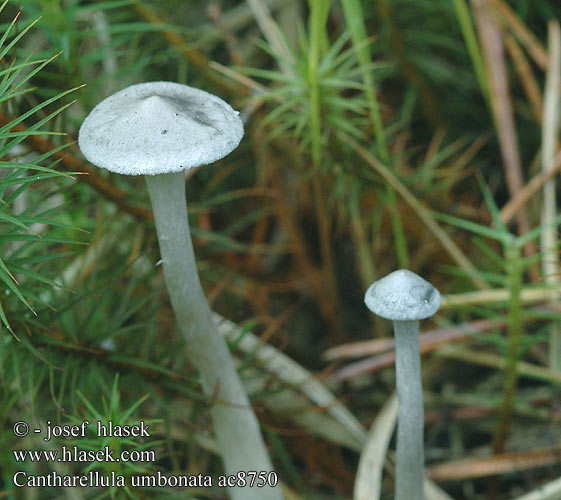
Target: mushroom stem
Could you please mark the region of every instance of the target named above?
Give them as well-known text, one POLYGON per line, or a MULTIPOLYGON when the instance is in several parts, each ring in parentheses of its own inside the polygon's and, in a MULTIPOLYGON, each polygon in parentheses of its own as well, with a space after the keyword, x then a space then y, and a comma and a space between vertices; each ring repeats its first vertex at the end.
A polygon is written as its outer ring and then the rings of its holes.
POLYGON ((400 321, 394 320, 396 381, 398 400, 398 419, 396 461, 395 482, 395 500, 423 500, 424 459, 423 444, 424 418, 419 337, 419 322, 415 320, 400 321))
MULTIPOLYGON (((244 471, 272 472, 272 466, 260 432, 259 426, 224 339, 219 333, 211 318, 211 311, 203 292, 198 276, 188 223, 184 171, 145 176, 150 196, 159 243, 165 281, 180 332, 185 339, 188 359, 199 371, 204 392, 212 401, 211 413, 214 431, 222 457, 226 474, 234 475, 244 471)), ((246 488, 228 488, 229 494, 233 500, 282 500, 281 488, 246 488)))

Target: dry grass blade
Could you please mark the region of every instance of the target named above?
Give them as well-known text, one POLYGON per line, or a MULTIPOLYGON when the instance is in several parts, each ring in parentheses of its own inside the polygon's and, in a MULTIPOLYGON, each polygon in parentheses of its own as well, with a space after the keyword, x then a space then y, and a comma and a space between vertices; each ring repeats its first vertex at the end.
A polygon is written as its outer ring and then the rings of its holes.
POLYGON ((427 471, 430 478, 436 481, 460 481, 469 479, 515 473, 526 470, 542 467, 559 463, 561 460, 561 446, 519 452, 511 452, 494 455, 490 457, 463 459, 435 465, 428 467, 427 471))
POLYGON ((509 5, 503 0, 490 0, 490 4, 497 14, 497 19, 500 19, 504 26, 508 28, 524 46, 535 62, 541 69, 545 70, 547 66, 547 54, 543 46, 535 36, 524 24, 509 5))
POLYGON ((561 168, 561 151, 559 151, 547 169, 537 174, 513 197, 504 205, 499 214, 502 222, 507 224, 512 218, 542 187, 546 181, 554 176, 561 168))
POLYGON ((424 484, 424 495, 426 500, 452 500, 454 499, 432 481, 425 477, 424 484))
MULTIPOLYGON (((511 197, 515 197, 523 187, 524 183, 515 124, 507 70, 504 55, 504 48, 500 31, 495 21, 490 15, 488 4, 482 0, 472 0, 480 40, 489 79, 489 86, 495 127, 498 135, 507 187, 511 197)), ((526 234, 530 229, 530 219, 526 210, 520 210, 516 217, 519 234, 526 234)), ((527 256, 536 253, 533 243, 527 243, 524 249, 527 256)), ((537 281, 538 275, 529 268, 533 281, 537 281)))
POLYGON ((395 392, 386 402, 377 416, 370 430, 366 444, 361 455, 356 476, 354 490, 354 500, 377 500, 380 496, 382 475, 387 449, 396 423, 398 403, 395 392))
POLYGON ((362 360, 348 365, 334 372, 330 377, 333 382, 338 383, 353 379, 360 376, 373 373, 381 369, 391 366, 395 363, 395 356, 394 352, 390 352, 362 360))
POLYGON ((518 497, 514 500, 558 500, 561 496, 561 478, 555 480, 543 485, 532 491, 520 497, 518 497))
MULTIPOLYGON (((263 94, 267 92, 267 88, 257 82, 253 79, 221 64, 212 60, 209 64, 209 67, 223 74, 229 78, 236 81, 241 84, 254 91, 258 94, 263 94)), ((252 96, 255 101, 256 97, 252 96)))
POLYGON ((429 212, 394 174, 390 170, 390 169, 378 161, 372 154, 344 132, 337 131, 337 136, 345 143, 349 146, 397 191, 415 212, 456 263, 464 270, 478 288, 483 289, 488 288, 488 285, 480 278, 473 264, 445 231, 439 225, 434 219, 429 212))
MULTIPOLYGON (((427 352, 439 345, 453 341, 459 341, 464 339, 474 333, 479 333, 488 329, 502 322, 492 322, 488 320, 479 320, 465 323, 454 327, 437 329, 425 332, 420 335, 421 353, 427 352)), ((349 343, 330 349, 326 352, 324 357, 328 360, 362 357, 368 355, 379 354, 384 352, 393 350, 395 345, 394 337, 349 343)))
MULTIPOLYGON (((456 346, 446 346, 436 351, 437 355, 457 360, 489 367, 501 371, 505 369, 506 364, 505 359, 500 356, 456 346)), ((532 379, 561 386, 561 373, 530 363, 524 362, 516 362, 516 369, 518 377, 532 379)))
MULTIPOLYGON (((331 375, 332 381, 339 382, 349 380, 362 375, 370 374, 395 364, 394 344, 393 339, 380 339, 368 342, 361 342, 362 353, 358 354, 358 349, 352 344, 345 346, 340 346, 335 353, 339 358, 346 357, 356 357, 381 352, 383 353, 348 365, 338 370, 331 375)), ((505 321, 480 320, 462 324, 457 327, 440 329, 420 334, 420 350, 422 355, 434 351, 437 347, 455 342, 461 342, 473 334, 483 332, 493 328, 504 328, 505 321)))
MULTIPOLYGON (((493 289, 491 290, 477 291, 446 295, 442 296, 441 310, 448 309, 453 309, 459 306, 482 305, 508 301, 510 298, 510 290, 506 289, 493 289)), ((546 300, 551 297, 559 297, 561 294, 561 287, 537 287, 523 289, 520 294, 520 300, 525 304, 540 302, 546 300)))
MULTIPOLYGON (((549 61, 544 99, 542 131, 542 170, 547 171, 554 159, 559 126, 559 90, 561 83, 561 36, 559 23, 550 21, 549 28, 549 61)), ((556 228, 553 224, 557 212, 556 201, 556 193, 555 180, 551 178, 543 185, 543 202, 542 223, 545 227, 541 233, 541 251, 548 254, 542 260, 543 271, 545 282, 551 285, 555 285, 559 283, 557 276, 558 265, 557 242, 556 228)))
POLYGON ((255 360, 267 371, 289 386, 301 392, 324 412, 332 417, 349 436, 349 441, 354 442, 359 450, 366 440, 366 431, 360 423, 349 411, 317 378, 294 361, 273 347, 264 343, 257 337, 250 332, 244 332, 241 340, 237 339, 241 333, 240 328, 232 322, 215 313, 212 314, 220 332, 230 341, 236 341, 239 349, 246 353, 250 353, 255 356, 255 360))
POLYGON ((519 77, 518 79, 522 86, 531 107, 532 113, 537 123, 541 123, 542 119, 542 97, 540 88, 529 63, 524 53, 521 49, 516 40, 508 33, 504 33, 504 39, 505 45, 514 63, 515 69, 519 77))
MULTIPOLYGON (((386 402, 376 418, 369 432, 368 440, 361 455, 356 478, 353 499, 358 500, 378 500, 380 497, 382 473, 389 442, 396 424, 398 405, 396 394, 393 394, 386 402)), ((454 500, 430 479, 425 478, 424 485, 424 496, 426 500, 454 500)))
POLYGON ((367 355, 376 354, 392 350, 394 348, 395 342, 393 337, 388 337, 386 338, 380 338, 372 340, 353 342, 338 346, 330 349, 325 352, 323 358, 329 361, 348 358, 358 358, 367 355))
POLYGON ((289 68, 294 62, 290 50, 286 44, 284 39, 278 26, 272 17, 269 9, 265 2, 261 0, 247 0, 256 21, 261 31, 270 45, 281 57, 283 71, 287 74, 291 72, 289 68))
MULTIPOLYGON (((547 171, 554 158, 559 128, 559 91, 561 83, 561 30, 558 22, 552 20, 548 26, 549 56, 545 87, 542 132, 542 171, 547 171)), ((551 286, 558 286, 561 282, 558 274, 559 262, 557 228, 553 223, 557 214, 556 189, 555 179, 552 177, 546 181, 543 187, 543 197, 542 218, 541 222, 544 227, 540 235, 542 258, 542 270, 545 282, 551 286)), ((553 322, 550 326, 549 349, 549 365, 552 370, 561 371, 561 329, 558 322, 553 322)), ((551 297, 550 302, 556 300, 551 297)))

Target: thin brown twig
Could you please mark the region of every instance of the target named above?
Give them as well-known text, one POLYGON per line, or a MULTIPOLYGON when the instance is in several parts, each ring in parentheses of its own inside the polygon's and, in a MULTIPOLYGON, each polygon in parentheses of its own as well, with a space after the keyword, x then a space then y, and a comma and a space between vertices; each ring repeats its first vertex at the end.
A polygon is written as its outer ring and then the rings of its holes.
POLYGON ((210 69, 210 60, 204 56, 198 51, 189 46, 182 36, 175 32, 165 28, 165 21, 160 18, 153 10, 146 7, 139 2, 135 2, 133 7, 141 17, 150 23, 161 28, 159 32, 166 42, 180 51, 185 57, 205 78, 230 95, 237 94, 241 94, 242 90, 221 78, 219 74, 210 69))
POLYGON ((452 461, 434 465, 427 467, 427 474, 433 481, 458 481, 518 472, 525 470, 542 467, 555 464, 561 462, 561 446, 530 450, 504 453, 482 458, 470 458, 452 461))

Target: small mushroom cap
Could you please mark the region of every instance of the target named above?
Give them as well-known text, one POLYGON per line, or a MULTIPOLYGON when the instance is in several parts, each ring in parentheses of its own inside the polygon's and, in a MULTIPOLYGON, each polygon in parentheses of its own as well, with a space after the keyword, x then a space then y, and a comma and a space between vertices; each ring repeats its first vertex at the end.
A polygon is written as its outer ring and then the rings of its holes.
POLYGON ((391 273, 371 285, 365 295, 365 304, 372 312, 386 319, 403 321, 408 320, 418 320, 430 317, 439 309, 441 301, 440 293, 434 286, 416 274, 408 270, 402 269, 391 273))
POLYGON ((238 112, 220 98, 199 89, 172 82, 150 82, 129 86, 101 101, 90 113, 84 121, 79 131, 78 144, 84 156, 93 164, 117 173, 129 175, 153 175, 184 170, 213 162, 225 156, 237 147, 243 136, 243 125, 238 112))

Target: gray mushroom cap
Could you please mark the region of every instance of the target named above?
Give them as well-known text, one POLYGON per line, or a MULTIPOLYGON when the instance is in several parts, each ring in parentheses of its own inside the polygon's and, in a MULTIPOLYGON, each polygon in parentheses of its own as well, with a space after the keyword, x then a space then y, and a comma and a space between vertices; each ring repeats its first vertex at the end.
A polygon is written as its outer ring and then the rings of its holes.
POLYGON ((117 173, 129 175, 153 175, 184 170, 213 162, 225 156, 237 147, 243 136, 243 125, 238 112, 220 98, 201 90, 177 83, 160 81, 133 85, 123 89, 100 102, 85 119, 79 131, 78 144, 84 156, 93 164, 117 173))
POLYGON ((439 309, 441 301, 440 293, 434 286, 416 274, 408 270, 402 269, 391 273, 371 285, 365 295, 365 304, 372 312, 386 319, 403 321, 408 320, 418 320, 430 317, 439 309))

